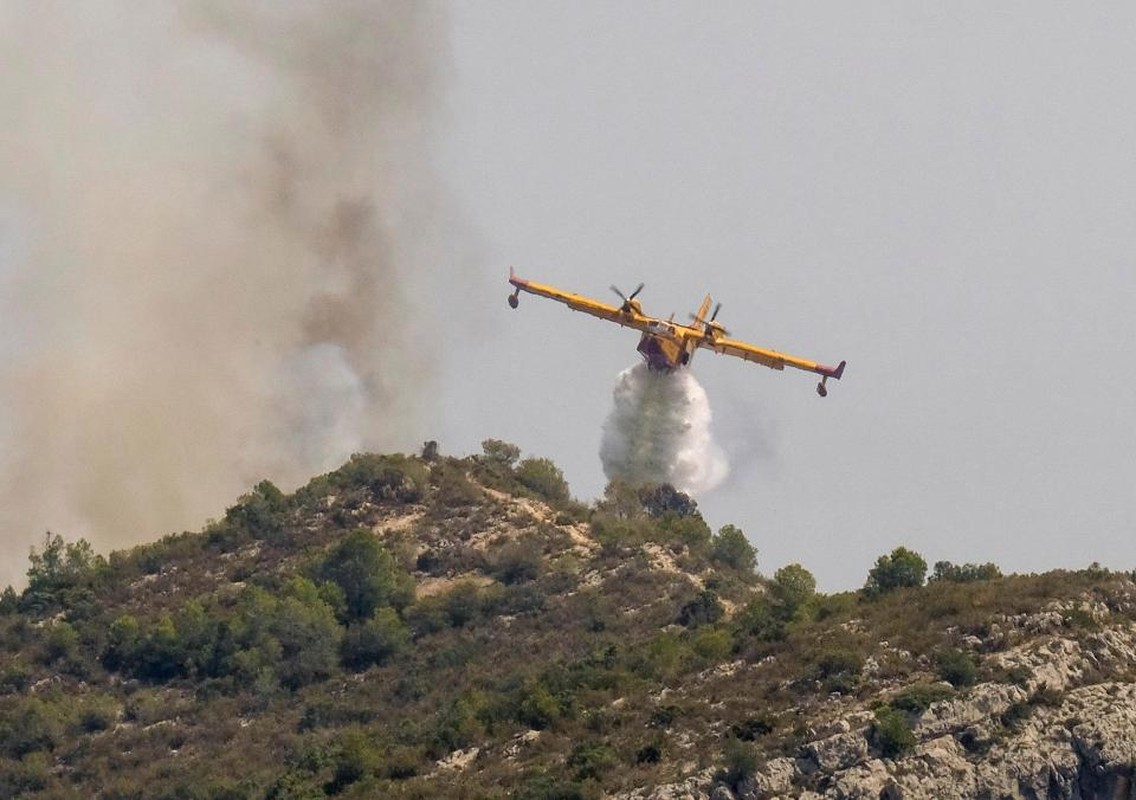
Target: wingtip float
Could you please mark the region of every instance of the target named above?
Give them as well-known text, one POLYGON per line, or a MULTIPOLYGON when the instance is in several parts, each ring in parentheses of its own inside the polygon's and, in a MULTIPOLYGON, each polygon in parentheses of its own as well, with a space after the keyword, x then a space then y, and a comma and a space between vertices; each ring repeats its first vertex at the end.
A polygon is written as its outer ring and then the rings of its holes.
POLYGON ((521 278, 510 268, 509 283, 515 288, 508 298, 510 307, 517 309, 522 291, 561 302, 569 307, 641 332, 641 336, 637 349, 652 370, 669 372, 689 364, 698 348, 703 348, 781 370, 787 366, 821 375, 816 391, 822 397, 827 396, 827 379, 841 380, 846 364, 845 360, 833 367, 729 338, 729 333, 716 319, 722 303, 717 304, 709 314, 713 299, 707 295, 689 325, 669 319, 662 319, 645 314, 637 297, 644 287, 642 283, 627 296, 614 286, 610 288, 623 300, 620 306, 609 305, 587 297, 521 278))

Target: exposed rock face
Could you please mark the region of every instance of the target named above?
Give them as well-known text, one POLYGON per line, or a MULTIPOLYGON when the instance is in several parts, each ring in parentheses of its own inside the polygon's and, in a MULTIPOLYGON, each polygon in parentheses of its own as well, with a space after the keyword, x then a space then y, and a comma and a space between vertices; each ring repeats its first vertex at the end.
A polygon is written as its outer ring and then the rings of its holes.
MULTIPOLYGON (((974 639, 976 652, 1018 643, 986 657, 987 670, 1013 676, 1015 683, 982 682, 909 717, 916 744, 900 758, 883 758, 873 741, 871 716, 862 706, 835 719, 813 721, 814 738, 804 743, 795 757, 771 757, 759 771, 731 790, 714 782, 714 771, 704 771, 684 782, 632 795, 643 800, 695 797, 703 798, 844 800, 1136 800, 1136 634, 1130 624, 1118 621, 1074 638, 1062 634, 1062 609, 998 621, 986 641, 974 639)), ((1108 611, 1090 607, 1077 611, 1107 623, 1108 611)))
MULTIPOLYGON (((972 798, 1040 800, 1136 800, 1136 683, 1113 680, 1078 686, 1089 675, 1136 667, 1136 638, 1129 627, 1107 629, 1080 641, 1050 636, 990 657, 993 665, 1021 670, 1025 685, 982 683, 952 699, 935 703, 912 722, 917 744, 911 752, 894 761, 871 751, 869 725, 807 743, 800 759, 774 759, 736 793, 745 800, 785 797, 851 800, 962 800, 972 798)), ((1031 630, 1046 629, 1047 618, 1022 620, 1031 630)))

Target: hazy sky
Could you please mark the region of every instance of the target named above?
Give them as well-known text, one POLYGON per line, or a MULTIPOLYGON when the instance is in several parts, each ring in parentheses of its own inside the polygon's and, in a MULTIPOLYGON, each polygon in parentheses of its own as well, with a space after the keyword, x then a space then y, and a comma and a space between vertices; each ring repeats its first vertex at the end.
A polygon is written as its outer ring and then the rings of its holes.
POLYGON ((615 375, 637 359, 634 334, 527 295, 515 313, 505 305, 507 270, 611 301, 608 285, 648 284, 640 298, 649 313, 686 315, 708 290, 725 304, 720 318, 736 337, 827 363, 848 359, 847 376, 821 401, 808 374, 775 371, 702 352, 693 367, 710 396, 718 436, 732 457, 732 478, 698 501, 711 524, 737 523, 759 548, 760 569, 801 561, 829 589, 859 586, 876 557, 903 543, 934 561, 996 561, 1004 570, 1029 571, 1099 562, 1119 569, 1135 567, 1136 325, 1131 307, 1136 285, 1136 9, 1131 3, 572 3, 481 2, 452 5, 452 70, 443 172, 481 243, 477 292, 461 301, 490 309, 475 316, 455 307, 441 395, 445 407, 436 432, 450 452, 474 452, 485 435, 507 439, 561 464, 577 496, 595 498, 605 482, 596 453, 615 375))
POLYGON ((724 304, 719 320, 743 340, 848 369, 822 401, 811 374, 775 371, 703 351, 693 363, 733 470, 724 485, 696 499, 712 527, 735 523, 756 543, 763 572, 800 561, 827 590, 859 587, 877 557, 903 543, 934 561, 996 562, 1009 572, 1088 565, 1135 568, 1136 326, 1136 6, 1131 3, 629 2, 277 3, 189 0, 145 6, 110 0, 69 6, 0 0, 0 98, 7 114, 0 143, 0 288, 4 293, 0 448, 4 449, 3 582, 46 526, 72 539, 89 532, 100 550, 202 524, 260 478, 319 471, 340 431, 361 429, 366 447, 414 450, 431 437, 449 454, 477 453, 485 437, 506 439, 561 466, 578 498, 595 499, 605 483, 598 452, 617 374, 637 361, 635 334, 530 295, 509 310, 507 271, 612 301, 608 286, 647 285, 640 298, 648 313, 687 315, 708 291, 724 304), (106 531, 75 497, 94 478, 107 520, 128 512, 149 522, 106 531), (319 434, 318 460, 278 445, 319 434), (368 392, 347 410, 334 401, 357 383, 368 392), (16 395, 32 368, 44 393, 16 395), (362 333, 338 331, 345 310, 362 333))

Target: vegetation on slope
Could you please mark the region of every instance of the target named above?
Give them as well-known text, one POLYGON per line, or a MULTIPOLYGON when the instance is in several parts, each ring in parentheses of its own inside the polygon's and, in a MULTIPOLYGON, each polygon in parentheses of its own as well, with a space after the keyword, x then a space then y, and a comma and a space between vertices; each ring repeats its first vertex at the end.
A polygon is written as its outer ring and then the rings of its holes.
POLYGON ((863 592, 819 597, 809 571, 792 564, 766 579, 756 573, 756 551, 733 525, 712 534, 690 498, 668 486, 633 487, 614 482, 594 508, 573 502, 559 470, 545 459, 521 459, 517 447, 489 439, 478 457, 447 459, 428 446, 420 457, 361 455, 288 496, 264 481, 201 533, 181 534, 105 558, 51 534, 32 555, 28 587, 0 598, 0 796, 140 798, 503 797, 584 798, 675 780, 703 768, 720 767, 720 781, 735 785, 767 758, 799 750, 815 717, 838 704, 880 695, 875 747, 897 757, 910 745, 907 716, 987 675, 975 646, 999 616, 1027 613, 1056 598, 1094 591, 1106 597, 1112 576, 1101 571, 1001 578, 993 566, 937 564, 929 584, 922 557, 901 548, 877 561, 863 592))

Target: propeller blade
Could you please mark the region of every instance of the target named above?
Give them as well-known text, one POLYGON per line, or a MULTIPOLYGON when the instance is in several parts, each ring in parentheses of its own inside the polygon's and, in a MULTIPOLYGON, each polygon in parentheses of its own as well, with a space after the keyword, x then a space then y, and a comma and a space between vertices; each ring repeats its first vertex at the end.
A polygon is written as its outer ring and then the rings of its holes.
POLYGON ((645 286, 645 284, 641 282, 629 297, 627 298, 628 300, 633 299, 640 293, 645 286))
POLYGON ((711 322, 715 321, 716 318, 722 306, 722 305, 719 301, 715 307, 709 321, 711 322))
POLYGON ((628 302, 628 298, 614 285, 610 285, 610 289, 620 297, 624 302, 628 302))

